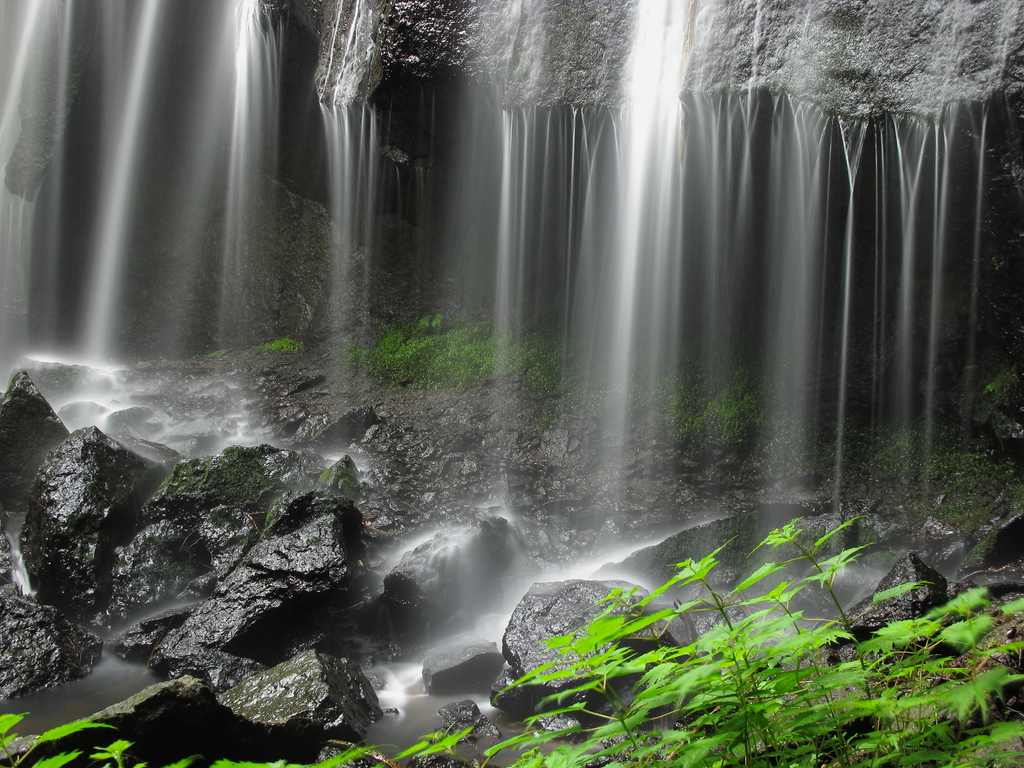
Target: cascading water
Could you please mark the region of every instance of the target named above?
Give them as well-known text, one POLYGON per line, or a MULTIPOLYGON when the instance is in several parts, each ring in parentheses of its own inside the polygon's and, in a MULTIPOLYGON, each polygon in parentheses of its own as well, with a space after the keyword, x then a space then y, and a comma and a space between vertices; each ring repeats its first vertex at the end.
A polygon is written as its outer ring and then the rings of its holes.
MULTIPOLYGON (((703 75, 704 27, 729 10, 725 3, 639 0, 622 102, 614 106, 517 102, 514 95, 546 88, 549 3, 531 0, 498 9, 490 36, 506 58, 496 80, 437 91, 379 82, 373 4, 357 0, 322 5, 320 71, 302 81, 323 103, 306 135, 324 139, 285 153, 286 74, 299 67, 288 25, 257 0, 229 3, 105 0, 94 13, 76 0, 26 0, 0 6, 0 157, 7 161, 37 111, 60 116, 31 184, 19 184, 13 160, 0 199, 0 365, 5 370, 30 348, 56 346, 77 356, 117 357, 126 346, 145 356, 196 354, 245 347, 295 330, 281 296, 294 289, 310 343, 331 340, 331 366, 346 365, 340 346, 372 344, 380 326, 444 314, 444 330, 465 318, 492 327, 496 361, 536 334, 556 339, 566 413, 579 406, 585 417, 546 411, 542 421, 524 413, 532 395, 497 383, 487 395, 507 443, 480 443, 481 500, 496 500, 522 518, 584 507, 603 535, 655 506, 671 518, 677 498, 655 498, 647 480, 655 473, 701 473, 704 494, 679 516, 715 514, 719 478, 748 461, 758 466, 757 482, 790 504, 817 470, 831 475, 830 496, 842 506, 849 458, 887 430, 923 429, 926 457, 957 400, 968 425, 978 378, 983 271, 987 265, 988 141, 1007 119, 998 103, 950 105, 931 119, 904 116, 840 119, 809 102, 763 89, 755 58, 745 94, 690 89, 703 75), (517 495, 509 467, 523 456, 564 457, 574 449, 562 417, 595 445, 587 494, 566 483, 539 500, 517 495), (162 30, 205 30, 188 47, 162 30), (309 179, 287 165, 287 156, 308 154, 309 179), (89 35, 102 42, 92 59, 75 53, 89 35), (48 70, 33 59, 40 49, 57 51, 48 70), (304 226, 326 223, 317 239, 300 240, 304 226)), ((281 434, 250 429, 244 413, 209 408, 194 431, 168 417, 147 434, 192 456, 281 434)), ((133 379, 95 412, 60 411, 70 424, 105 423, 103 409, 164 401, 133 379)), ((236 398, 229 385, 194 380, 196 405, 236 398)), ((1002 3, 1001 41, 1012 31, 1016 8, 1002 3)), ((962 20, 943 15, 942 35, 957 36, 962 20)), ((762 45, 760 2, 751 49, 762 45)), ((492 428, 473 423, 465 443, 492 428)))

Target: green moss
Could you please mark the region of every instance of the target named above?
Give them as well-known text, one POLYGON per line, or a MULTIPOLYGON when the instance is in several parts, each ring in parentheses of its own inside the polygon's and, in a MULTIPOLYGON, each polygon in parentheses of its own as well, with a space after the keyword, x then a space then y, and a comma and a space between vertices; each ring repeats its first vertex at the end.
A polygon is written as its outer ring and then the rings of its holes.
POLYGON ((211 359, 215 359, 224 356, 229 351, 226 349, 222 349, 203 354, 193 356, 193 359, 202 360, 211 359))
POLYGON ((446 328, 438 315, 426 317, 417 322, 386 327, 372 348, 351 348, 348 360, 365 369, 382 383, 396 385, 400 383, 428 389, 465 388, 478 385, 492 376, 523 372, 526 383, 535 389, 551 389, 561 377, 561 344, 551 336, 538 332, 497 334, 489 321, 463 318, 446 328))
POLYGON ((304 351, 305 347, 304 343, 287 337, 282 337, 254 348, 260 352, 286 352, 291 353, 304 351))

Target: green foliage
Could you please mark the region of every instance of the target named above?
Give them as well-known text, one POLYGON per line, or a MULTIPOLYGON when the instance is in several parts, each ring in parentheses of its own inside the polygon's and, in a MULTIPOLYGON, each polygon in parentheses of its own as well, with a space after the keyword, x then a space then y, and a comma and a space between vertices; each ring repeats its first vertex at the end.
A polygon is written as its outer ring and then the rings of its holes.
POLYGON ((222 349, 203 354, 194 356, 194 359, 203 360, 212 359, 216 359, 225 355, 229 351, 226 349, 222 349))
MULTIPOLYGON (((1024 481, 1019 467, 1008 458, 1000 456, 983 440, 966 438, 955 428, 936 426, 930 432, 924 425, 902 430, 879 430, 873 433, 854 431, 848 432, 844 472, 849 481, 862 482, 868 486, 898 486, 905 493, 904 506, 913 515, 932 514, 952 520, 960 528, 969 531, 991 518, 992 490, 1003 493, 1008 489, 1020 489, 1024 481)), ((821 473, 830 474, 832 457, 823 451, 821 473)))
POLYGON ((665 382, 661 398, 668 428, 672 437, 682 442, 696 445, 737 448, 755 439, 763 420, 760 390, 756 376, 745 367, 737 367, 724 377, 713 377, 698 372, 684 373, 665 382))
MULTIPOLYGON (((853 618, 843 611, 833 589, 838 576, 858 555, 852 548, 825 558, 828 542, 853 520, 809 543, 795 521, 773 532, 756 548, 780 551, 781 559, 764 564, 729 591, 715 591, 718 552, 679 564, 675 577, 642 599, 622 590, 612 590, 601 613, 584 629, 549 641, 561 658, 520 678, 513 686, 557 682, 563 690, 542 700, 545 715, 565 712, 581 724, 557 733, 538 729, 540 714, 529 719, 527 731, 485 751, 476 766, 511 755, 517 768, 579 768, 604 764, 627 768, 663 767, 724 768, 741 765, 762 768, 879 768, 893 766, 1019 765, 1024 741, 1024 724, 1006 719, 1005 698, 1024 684, 1024 678, 998 662, 1024 653, 1024 641, 1004 642, 997 625, 1024 608, 1024 598, 994 608, 983 589, 972 590, 919 618, 889 624, 864 642, 854 640, 853 618), (712 629, 684 647, 657 643, 674 619, 692 612, 709 612, 718 618, 712 629), (796 606, 806 590, 821 590, 838 611, 834 620, 810 621, 796 606), (690 598, 663 609, 668 597, 682 593, 690 598)), ((468 731, 430 735, 398 757, 441 753, 458 757, 458 745, 468 731)), ((398 765, 368 749, 340 743, 345 751, 317 767, 332 768, 370 757, 379 764, 398 765)), ((128 742, 119 741, 93 755, 111 768, 123 768, 128 742)), ((874 596, 875 603, 895 598, 918 585, 907 584, 874 596)), ((6 734, 21 716, 0 716, 4 750, 13 737, 6 734)), ((261 768, 262 764, 220 761, 213 768, 261 768)), ((92 725, 80 723, 62 727, 61 736, 92 725)), ((9 755, 5 768, 30 764, 9 755)), ((35 764, 47 768, 65 764, 56 759, 35 764)), ((298 768, 278 761, 270 768, 298 768)))
MULTIPOLYGON (((824 560, 819 553, 833 531, 809 546, 793 523, 771 534, 760 547, 788 548, 792 556, 763 566, 728 594, 714 591, 715 555, 680 564, 677 577, 632 607, 621 592, 609 596, 607 609, 581 633, 554 639, 562 658, 515 683, 568 682, 568 689, 543 701, 550 710, 569 713, 581 721, 586 738, 581 744, 561 744, 552 753, 527 752, 517 766, 584 766, 604 756, 620 766, 793 766, 1000 765, 1019 760, 1024 725, 1000 720, 1003 694, 1024 680, 992 660, 1000 654, 1021 652, 1024 642, 1000 644, 981 650, 980 641, 991 633, 998 617, 979 589, 961 596, 923 618, 890 624, 865 643, 853 641, 851 618, 842 611, 832 589, 838 573, 857 556, 853 549, 824 560), (631 650, 629 639, 666 627, 671 619, 689 611, 709 611, 720 616, 718 625, 686 647, 660 647, 644 652, 631 650), (836 620, 810 623, 793 606, 801 591, 823 589, 839 610, 836 620), (652 610, 665 591, 698 588, 698 597, 667 610, 652 610), (803 578, 779 580, 796 565, 809 569, 803 578), (950 646, 960 655, 952 659, 943 651, 950 646), (840 645, 850 649, 849 655, 835 652, 840 645), (600 700, 600 708, 580 703, 600 700)), ((490 750, 491 755, 514 746, 532 747, 552 740, 552 734, 535 729, 490 750)), ((881 597, 888 600, 911 584, 881 597)))
POLYGON ((516 337, 511 334, 496 334, 491 323, 481 320, 461 319, 448 328, 443 324, 441 315, 425 316, 417 323, 395 325, 385 328, 376 344, 368 349, 353 347, 349 353, 349 360, 365 368, 372 376, 385 384, 409 383, 417 387, 430 389, 449 388, 464 388, 476 385, 493 376, 524 371, 527 383, 538 388, 550 388, 556 385, 561 364, 561 347, 556 341, 540 333, 529 333, 516 337))
POLYGON ((16 768, 20 766, 40 768, 58 768, 76 759, 81 753, 76 751, 30 762, 33 753, 39 744, 53 741, 91 728, 108 728, 112 726, 86 721, 78 721, 48 730, 34 739, 28 748, 16 750, 14 743, 18 736, 10 730, 24 719, 24 714, 0 714, 0 768, 16 768), (15 751, 21 752, 15 757, 15 751))
POLYGON ((283 337, 256 347, 256 350, 262 352, 287 352, 291 353, 304 351, 305 347, 304 343, 287 337, 283 337))

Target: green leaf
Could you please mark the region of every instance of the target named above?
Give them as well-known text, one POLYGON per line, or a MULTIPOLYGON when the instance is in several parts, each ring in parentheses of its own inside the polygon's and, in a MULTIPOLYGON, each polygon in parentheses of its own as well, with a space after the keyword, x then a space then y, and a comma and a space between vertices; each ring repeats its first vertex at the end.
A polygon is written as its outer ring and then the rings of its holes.
POLYGON ((1024 611, 1024 598, 1019 598, 1008 602, 1000 606, 1000 610, 1003 614, 1010 615, 1024 611))
POLYGON ((844 522, 815 541, 814 546, 815 550, 819 548, 831 538, 843 530, 861 519, 860 515, 844 522))
POLYGON ((78 758, 82 753, 78 751, 74 751, 69 753, 63 753, 39 760, 33 764, 33 768, 60 768, 78 758))
POLYGON ((767 577, 783 569, 784 565, 769 562, 764 564, 757 569, 749 576, 741 582, 734 588, 736 592, 742 592, 767 577))
POLYGON ((960 654, 976 647, 979 642, 990 632, 995 625, 995 620, 991 615, 981 614, 963 621, 955 623, 944 629, 940 632, 941 639, 956 649, 960 654))
POLYGON ((875 592, 872 596, 872 604, 876 605, 887 600, 900 596, 919 588, 929 583, 920 581, 918 582, 909 582, 888 589, 875 592))
POLYGON ((42 743, 56 740, 75 733, 94 728, 114 728, 114 726, 108 724, 95 722, 87 720, 82 720, 55 727, 46 731, 38 737, 37 743, 42 743))
POLYGON ((23 720, 26 713, 20 714, 0 714, 0 734, 5 734, 13 727, 23 720))

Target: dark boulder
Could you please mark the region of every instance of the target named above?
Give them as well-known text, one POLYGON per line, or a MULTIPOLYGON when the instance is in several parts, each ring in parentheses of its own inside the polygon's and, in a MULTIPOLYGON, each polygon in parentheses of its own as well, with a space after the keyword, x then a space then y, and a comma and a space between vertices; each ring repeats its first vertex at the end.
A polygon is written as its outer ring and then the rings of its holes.
POLYGON ((628 582, 571 580, 563 582, 535 583, 515 608, 503 636, 503 655, 508 665, 495 685, 492 703, 517 719, 531 715, 541 698, 576 686, 579 681, 571 679, 521 686, 505 691, 500 690, 516 679, 545 665, 557 663, 562 656, 545 642, 555 637, 574 634, 585 628, 588 623, 608 606, 604 601, 613 590, 622 590, 628 603, 636 602, 646 593, 628 582))
POLYGON ((460 530, 435 534, 431 539, 403 555, 399 562, 385 578, 379 600, 388 612, 389 622, 400 638, 416 641, 435 637, 467 621, 501 593, 500 577, 512 560, 512 530, 504 518, 488 518, 474 521, 460 530))
POLYGON ((271 511, 263 536, 227 577, 220 582, 209 599, 200 604, 180 628, 171 632, 154 654, 154 666, 159 670, 170 670, 210 651, 220 651, 270 664, 280 662, 290 648, 309 646, 320 624, 329 618, 329 611, 344 594, 361 551, 361 515, 351 502, 320 491, 286 496, 271 511))
POLYGON ((486 746, 496 743, 501 737, 499 730, 488 718, 481 713, 475 702, 470 699, 466 699, 456 702, 451 702, 440 709, 438 713, 441 718, 443 729, 450 734, 469 728, 473 729, 461 740, 469 742, 477 742, 481 740, 487 742, 486 746))
POLYGON ((106 431, 113 435, 126 435, 147 440, 157 437, 164 427, 155 411, 147 407, 141 406, 136 406, 116 411, 108 415, 105 422, 106 431))
POLYGON ((102 646, 101 640, 90 632, 72 623, 54 608, 0 591, 0 637, 4 638, 0 650, 0 697, 16 697, 35 691, 58 686, 87 675, 100 657, 102 646))
POLYGON ((162 653, 162 648, 158 645, 151 657, 154 667, 159 667, 168 678, 194 677, 205 681, 214 691, 221 692, 231 688, 254 675, 266 670, 267 666, 255 660, 209 648, 193 648, 179 655, 162 653))
MULTIPOLYGON (((796 554, 795 550, 784 552, 781 559, 768 547, 762 548, 755 557, 748 557, 768 534, 790 521, 792 510, 784 508, 777 510, 768 509, 737 513, 730 517, 702 524, 679 532, 658 543, 636 551, 617 564, 608 564, 597 572, 598 577, 619 577, 639 580, 653 587, 663 584, 677 573, 675 565, 690 559, 697 561, 721 547, 716 557, 718 564, 709 574, 712 585, 728 588, 768 560, 786 559, 796 554)), ((801 520, 797 525, 811 542, 843 523, 838 515, 820 515, 801 520)), ((828 541, 821 554, 826 557, 857 543, 859 528, 855 523, 828 541)))
POLYGON ((162 642, 169 632, 181 626, 191 612, 191 607, 167 610, 145 619, 121 631, 107 640, 107 647, 123 660, 139 663, 148 664, 155 648, 162 642))
POLYGON ((294 755, 273 752, 262 727, 237 716, 217 701, 214 691, 205 683, 191 676, 149 686, 134 696, 92 715, 90 720, 115 727, 110 737, 88 730, 39 746, 32 756, 40 758, 74 750, 92 751, 99 743, 107 743, 117 738, 131 742, 129 763, 144 762, 153 765, 163 765, 195 755, 203 755, 203 765, 221 759, 240 761, 302 760, 302 752, 294 755))
POLYGON ((295 433, 292 442, 297 445, 310 445, 322 448, 346 446, 351 442, 359 440, 371 426, 381 421, 373 407, 368 405, 350 409, 334 419, 330 415, 315 416, 305 420, 295 433))
POLYGON ((854 635, 859 640, 867 639, 876 631, 889 623, 922 617, 932 608, 942 605, 947 601, 947 581, 943 576, 926 564, 915 553, 911 552, 901 558, 878 584, 872 594, 847 611, 852 620, 854 635), (923 582, 922 586, 900 595, 874 604, 873 599, 875 594, 911 582, 923 582))
POLYGON ((428 649, 424 657, 422 673, 426 692, 432 695, 444 695, 464 693, 487 693, 502 669, 504 660, 495 643, 473 635, 460 635, 441 642, 428 649))
POLYGON ((130 541, 136 529, 141 505, 167 473, 165 466, 142 456, 92 426, 76 432, 46 458, 32 489, 22 534, 23 555, 26 567, 38 590, 40 600, 56 606, 78 620, 93 620, 97 612, 105 609, 110 593, 115 547, 130 541))
POLYGON ((973 547, 959 568, 959 574, 964 575, 983 569, 994 569, 1024 560, 1024 508, 1021 508, 1000 523, 977 544, 973 547))
POLYGON ((26 371, 18 371, 12 378, 0 405, 0 504, 13 511, 23 509, 36 474, 46 455, 68 437, 68 431, 35 386, 26 371))
POLYGON ((371 723, 383 715, 373 688, 359 667, 350 661, 310 650, 299 654, 287 661, 250 678, 220 695, 219 700, 237 714, 265 727, 271 739, 308 744, 312 749, 325 739, 339 739, 352 742, 363 740, 371 723))
POLYGON ((218 582, 234 569, 259 538, 272 503, 289 490, 305 490, 315 486, 323 469, 322 461, 313 454, 281 450, 265 445, 252 448, 230 447, 217 456, 181 461, 164 484, 142 508, 144 526, 130 543, 118 550, 113 569, 113 585, 109 611, 111 619, 122 620, 140 608, 165 600, 206 598, 218 582))
POLYGON ((149 524, 166 518, 195 528, 212 509, 222 507, 250 515, 261 524, 271 503, 288 491, 306 490, 315 486, 323 469, 323 461, 314 454, 280 450, 266 444, 254 447, 231 446, 216 456, 184 461, 178 464, 171 475, 143 508, 144 521, 149 524))
POLYGON ((259 539, 259 533, 251 519, 241 512, 218 506, 193 528, 168 520, 162 520, 141 530, 128 545, 117 550, 112 575, 112 587, 108 615, 114 621, 130 617, 136 610, 168 600, 191 600, 208 596, 218 580, 227 574, 259 539))

